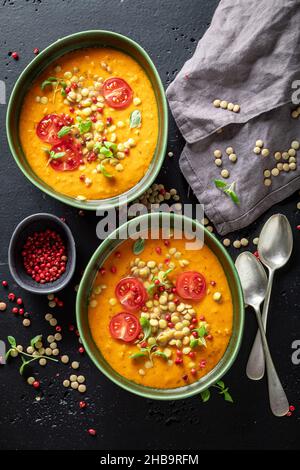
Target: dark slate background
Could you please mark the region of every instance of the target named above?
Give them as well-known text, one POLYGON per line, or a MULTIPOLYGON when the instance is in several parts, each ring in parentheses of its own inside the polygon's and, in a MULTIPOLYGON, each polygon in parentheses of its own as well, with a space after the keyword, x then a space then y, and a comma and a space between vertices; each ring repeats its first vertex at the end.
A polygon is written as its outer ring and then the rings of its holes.
MULTIPOLYGON (((97 370, 86 356, 80 358, 77 349, 77 338, 68 331, 67 325, 75 320, 73 285, 62 294, 66 308, 56 311, 59 322, 66 330, 61 349, 81 361, 80 372, 86 376, 88 388, 86 399, 89 405, 86 410, 79 410, 80 393, 66 391, 61 384, 69 368, 49 364, 44 368, 36 366, 42 385, 40 394, 27 385, 18 373, 16 361, 0 369, 0 448, 7 449, 195 449, 260 449, 271 448, 278 449, 299 448, 299 412, 297 408, 293 416, 277 419, 271 415, 268 405, 266 382, 251 382, 245 376, 245 366, 255 332, 255 322, 253 312, 247 311, 244 340, 238 359, 225 378, 235 400, 233 405, 226 403, 214 393, 210 403, 202 404, 199 397, 178 402, 160 403, 133 396, 114 385, 97 370), (91 427, 97 429, 97 438, 90 437, 85 430, 91 427), (41 395, 41 401, 35 401, 36 395, 41 395)), ((0 47, 1 80, 5 80, 8 96, 19 74, 32 58, 34 47, 43 48, 64 35, 88 29, 108 29, 125 34, 137 41, 147 50, 157 67, 165 86, 171 82, 185 61, 192 55, 197 43, 209 25, 218 1, 212 0, 72 0, 1 0, 0 13, 1 22, 0 47), (20 59, 17 63, 8 55, 13 50, 19 51, 20 59)), ((0 202, 0 278, 10 280, 10 289, 22 295, 33 319, 31 328, 25 329, 20 320, 8 312, 0 314, 0 335, 3 339, 9 334, 14 334, 22 345, 37 333, 49 334, 49 328, 43 318, 48 309, 47 300, 22 292, 12 283, 7 266, 7 247, 13 229, 20 220, 32 213, 46 211, 65 217, 75 236, 78 253, 78 269, 73 283, 80 281, 80 272, 99 243, 95 232, 97 217, 91 213, 81 217, 77 211, 46 196, 28 182, 18 169, 8 149, 5 132, 6 105, 0 105, 1 124, 0 131, 0 202)), ((291 403, 298 407, 300 394, 299 383, 300 366, 291 363, 291 343, 300 337, 299 324, 299 306, 300 302, 298 261, 300 257, 299 240, 300 233, 294 229, 295 247, 290 264, 276 276, 268 332, 274 359, 291 403)), ((158 181, 179 190, 183 201, 187 200, 187 185, 179 171, 178 158, 184 143, 171 116, 168 150, 174 152, 174 159, 166 158, 158 181)), ((294 228, 300 221, 296 205, 299 198, 296 194, 271 210, 252 226, 237 235, 252 238, 257 235, 265 220, 273 213, 284 212, 294 228)), ((0 285, 0 301, 8 294, 0 285)), ((232 249, 232 256, 236 256, 237 250, 232 249)))

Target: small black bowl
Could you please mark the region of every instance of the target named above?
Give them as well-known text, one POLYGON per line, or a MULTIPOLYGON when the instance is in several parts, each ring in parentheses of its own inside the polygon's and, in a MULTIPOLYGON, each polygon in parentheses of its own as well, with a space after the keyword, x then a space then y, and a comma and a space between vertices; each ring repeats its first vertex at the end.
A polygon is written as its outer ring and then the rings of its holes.
POLYGON ((37 294, 49 294, 57 292, 61 290, 68 284, 72 277, 75 269, 76 257, 76 252, 74 239, 71 231, 67 225, 54 215, 46 213, 38 213, 30 216, 21 221, 14 231, 11 238, 8 251, 8 262, 11 274, 19 286, 28 291, 37 294), (22 250, 27 238, 35 232, 43 231, 47 229, 55 230, 62 238, 66 246, 68 259, 66 265, 66 271, 56 281, 43 284, 36 282, 27 274, 23 265, 22 250))

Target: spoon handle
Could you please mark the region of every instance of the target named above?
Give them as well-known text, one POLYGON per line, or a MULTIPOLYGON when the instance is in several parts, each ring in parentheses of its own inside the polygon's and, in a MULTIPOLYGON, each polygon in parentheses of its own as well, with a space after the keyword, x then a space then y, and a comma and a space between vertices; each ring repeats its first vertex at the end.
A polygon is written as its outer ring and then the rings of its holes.
POLYGON ((278 417, 285 416, 289 409, 289 405, 288 400, 281 383, 279 379, 271 356, 266 337, 259 307, 255 309, 256 315, 260 333, 261 335, 262 345, 265 357, 266 366, 267 370, 268 384, 269 397, 270 405, 272 411, 274 415, 278 417))
MULTIPOLYGON (((252 348, 248 361, 246 369, 246 373, 248 377, 253 380, 260 380, 264 376, 265 368, 265 359, 262 344, 261 335, 258 329, 252 348)), ((274 270, 269 270, 269 276, 263 308, 262 317, 261 317, 264 330, 265 332, 266 330, 268 313, 271 294, 274 276, 274 270)))

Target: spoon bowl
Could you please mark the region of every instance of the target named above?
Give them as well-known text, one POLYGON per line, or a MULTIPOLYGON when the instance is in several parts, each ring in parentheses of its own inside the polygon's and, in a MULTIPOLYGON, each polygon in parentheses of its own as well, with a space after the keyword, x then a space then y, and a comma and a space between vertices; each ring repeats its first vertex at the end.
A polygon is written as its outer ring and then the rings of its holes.
POLYGON ((248 252, 243 252, 237 257, 235 264, 239 274, 243 289, 245 303, 249 305, 255 306, 259 307, 265 297, 267 286, 267 276, 265 270, 252 253, 248 252))
POLYGON ((291 256, 293 245, 293 237, 290 224, 287 218, 282 214, 275 214, 268 219, 263 228, 259 237, 258 250, 261 261, 269 268, 275 270, 284 266, 291 256))

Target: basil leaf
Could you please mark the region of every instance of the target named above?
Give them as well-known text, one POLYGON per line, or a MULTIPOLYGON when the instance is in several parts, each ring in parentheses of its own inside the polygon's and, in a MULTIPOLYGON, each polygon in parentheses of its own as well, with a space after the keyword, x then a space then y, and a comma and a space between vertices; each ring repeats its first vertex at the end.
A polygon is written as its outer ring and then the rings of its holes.
POLYGON ((201 325, 203 326, 199 326, 201 327, 193 331, 197 331, 198 334, 200 338, 202 338, 208 334, 207 330, 205 326, 206 325, 201 325))
POLYGON ((198 344, 202 346, 207 347, 207 345, 206 341, 204 337, 199 337, 198 340, 198 344))
POLYGON ((202 400, 203 403, 207 402, 208 401, 209 401, 211 394, 209 389, 207 389, 205 390, 200 393, 202 400))
POLYGON ((105 177, 109 178, 113 177, 112 176, 106 169, 104 165, 100 164, 98 166, 97 164, 97 169, 98 167, 100 171, 105 177))
POLYGON ((231 198, 234 203, 238 205, 240 202, 238 197, 235 191, 234 190, 235 186, 235 182, 232 182, 228 187, 228 184, 221 180, 219 180, 215 179, 214 182, 216 187, 221 190, 228 196, 231 198))
POLYGON ((233 399, 229 392, 227 390, 224 394, 224 397, 225 401, 232 403, 233 403, 233 399))
POLYGON ((219 188, 225 188, 227 187, 227 183, 221 180, 215 179, 214 182, 216 187, 219 188))
POLYGON ((103 145, 100 149, 100 153, 106 157, 107 158, 111 158, 113 157, 113 153, 107 148, 104 146, 103 145))
POLYGON ((191 339, 190 342, 190 347, 193 348, 197 347, 199 343, 198 339, 191 339))
POLYGON ((93 148, 93 150, 98 152, 99 154, 101 147, 102 149, 103 144, 100 142, 96 142, 93 148))
POLYGON ((90 121, 79 121, 78 127, 79 129, 80 134, 83 134, 89 132, 92 126, 92 122, 90 121))
POLYGON ((142 357, 147 357, 147 354, 143 352, 140 352, 133 354, 129 356, 129 358, 134 359, 136 359, 142 357))
POLYGON ((169 269, 165 271, 163 276, 165 279, 168 275, 169 274, 175 269, 173 268, 169 268, 169 269))
POLYGON ((16 341, 16 339, 12 336, 8 336, 7 339, 10 345, 14 348, 17 346, 16 341))
POLYGON ((229 190, 224 190, 225 194, 227 194, 232 200, 235 204, 239 205, 240 202, 238 197, 236 193, 235 192, 235 191, 228 189, 229 190))
POLYGON ((156 351, 151 354, 161 357, 166 360, 168 360, 168 358, 166 354, 160 351, 156 351))
POLYGON ((217 382, 217 385, 223 389, 225 388, 225 386, 224 382, 220 380, 220 381, 217 382))
POLYGON ((150 295, 154 294, 153 293, 153 291, 156 286, 153 282, 148 288, 147 286, 147 293, 150 295))
POLYGON ((144 317, 140 317, 140 319, 139 321, 141 326, 143 330, 144 336, 142 340, 140 341, 144 341, 148 339, 151 334, 151 327, 150 323, 148 319, 144 317))
POLYGON ((42 339, 42 335, 40 335, 42 334, 38 335, 31 339, 30 344, 33 348, 34 347, 36 343, 41 341, 42 339))
POLYGON ((107 141, 104 141, 103 143, 106 148, 112 150, 114 152, 118 151, 117 150, 117 145, 115 143, 107 141))
POLYGON ((61 138, 66 135, 70 133, 72 128, 73 127, 67 126, 63 126, 57 134, 58 137, 61 138))
POLYGON ((133 253, 136 255, 138 255, 143 252, 145 245, 145 240, 142 238, 140 238, 136 240, 133 246, 133 253))
POLYGON ((47 79, 43 81, 41 85, 41 89, 44 90, 46 86, 51 85, 54 83, 57 83, 59 81, 58 78, 54 77, 48 77, 47 79))
POLYGON ((141 121, 142 117, 141 116, 141 112, 138 110, 134 110, 130 115, 130 128, 135 128, 140 126, 141 125, 141 121))
POLYGON ((61 158, 65 156, 65 152, 61 152, 55 153, 54 151, 50 151, 50 154, 49 155, 51 159, 57 159, 61 158))

